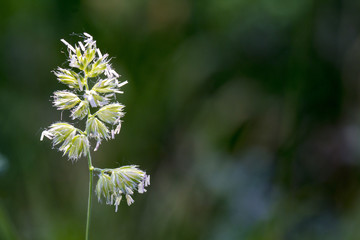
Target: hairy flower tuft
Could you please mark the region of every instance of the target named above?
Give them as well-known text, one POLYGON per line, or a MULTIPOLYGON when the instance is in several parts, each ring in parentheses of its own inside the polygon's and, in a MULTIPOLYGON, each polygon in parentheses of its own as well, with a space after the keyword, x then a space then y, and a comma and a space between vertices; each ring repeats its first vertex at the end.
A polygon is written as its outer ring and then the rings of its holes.
POLYGON ((62 83, 66 84, 71 88, 81 88, 81 90, 84 83, 83 82, 83 78, 75 72, 71 70, 65 69, 59 67, 54 73, 57 77, 58 81, 62 82, 62 83))
POLYGON ((110 138, 109 131, 108 129, 103 122, 100 121, 97 117, 93 116, 87 120, 86 126, 86 130, 87 134, 91 137, 97 138, 98 140, 102 139, 106 139, 106 140, 110 138))
POLYGON ((93 90, 89 90, 91 91, 85 91, 85 95, 84 95, 87 101, 90 103, 91 107, 94 107, 103 106, 109 103, 110 98, 109 100, 108 96, 103 96, 97 92, 93 90))
POLYGON ((107 59, 108 55, 109 54, 101 55, 99 48, 97 52, 98 54, 98 58, 91 66, 88 71, 89 77, 96 77, 105 72, 106 69, 108 64, 109 64, 109 60, 107 59))
POLYGON ((43 140, 44 135, 45 136, 53 141, 54 146, 60 143, 70 141, 75 135, 77 130, 75 127, 68 123, 62 122, 52 124, 49 128, 49 129, 43 131, 41 136, 41 140, 43 140))
POLYGON ((79 105, 75 108, 72 110, 71 115, 72 119, 80 119, 80 120, 87 116, 89 112, 89 105, 88 101, 81 101, 79 105))
POLYGON ((68 154, 69 159, 73 160, 77 160, 79 158, 83 155, 86 156, 89 150, 90 145, 87 137, 83 134, 79 134, 77 135, 70 140, 72 141, 68 143, 70 144, 62 145, 59 149, 64 152, 64 155, 68 154))
POLYGON ((41 137, 42 141, 44 136, 52 140, 54 146, 61 144, 59 150, 64 152, 64 155, 68 154, 69 159, 75 160, 79 158, 83 155, 86 155, 90 146, 89 142, 86 136, 81 133, 82 131, 76 128, 68 123, 63 122, 59 122, 51 125, 48 129, 43 131, 41 137), (78 131, 82 134, 77 134, 78 131))
POLYGON ((53 103, 55 107, 57 107, 58 110, 61 110, 70 109, 77 105, 80 101, 81 102, 80 98, 75 94, 71 92, 67 91, 58 91, 54 92, 54 99, 53 103))
POLYGON ((115 210, 116 212, 119 205, 123 195, 125 195, 128 205, 131 205, 134 201, 132 197, 135 191, 142 193, 146 192, 146 188, 150 183, 150 176, 143 171, 138 169, 136 165, 131 165, 113 169, 107 169, 106 171, 102 171, 99 177, 96 187, 96 193, 100 202, 102 196, 106 199, 106 204, 113 205, 115 206, 115 210))
POLYGON ((101 80, 96 83, 93 87, 92 90, 93 90, 99 93, 107 93, 105 94, 113 93, 117 93, 121 94, 124 92, 119 90, 123 85, 127 84, 127 80, 121 83, 120 84, 116 78, 111 78, 109 79, 101 80))
POLYGON ((120 121, 120 118, 124 116, 124 114, 122 111, 122 110, 124 107, 124 105, 118 103, 114 103, 105 106, 98 110, 95 114, 100 119, 105 122, 110 124, 114 124, 120 121))

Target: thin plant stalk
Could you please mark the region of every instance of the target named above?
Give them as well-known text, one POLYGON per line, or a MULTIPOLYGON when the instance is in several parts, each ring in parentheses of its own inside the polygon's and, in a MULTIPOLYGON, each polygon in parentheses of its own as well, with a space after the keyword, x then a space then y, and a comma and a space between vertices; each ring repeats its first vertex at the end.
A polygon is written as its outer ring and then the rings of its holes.
POLYGON ((88 156, 89 174, 89 184, 88 201, 87 215, 86 228, 86 238, 84 239, 88 240, 89 239, 90 223, 91 215, 92 201, 92 197, 93 179, 93 172, 94 168, 92 165, 91 157, 90 152, 88 152, 88 156))

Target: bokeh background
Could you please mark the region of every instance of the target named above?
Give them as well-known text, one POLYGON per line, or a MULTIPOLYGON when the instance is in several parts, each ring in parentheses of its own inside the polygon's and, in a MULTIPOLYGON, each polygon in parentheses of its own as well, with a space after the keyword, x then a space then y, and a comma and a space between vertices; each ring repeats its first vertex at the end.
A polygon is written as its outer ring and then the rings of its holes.
POLYGON ((50 96, 53 91, 64 88, 51 72, 58 66, 66 66, 66 49, 59 39, 75 43, 79 39, 71 33, 87 32, 93 35, 100 49, 114 57, 113 66, 129 84, 124 87, 125 93, 117 98, 127 106, 122 132, 115 140, 104 142, 93 156, 95 167, 116 167, 127 164, 138 164, 151 175, 152 183, 146 194, 135 196, 135 204, 129 207, 123 202, 117 214, 111 206, 94 202, 92 220, 91 239, 205 240, 235 240, 360 239, 360 2, 355 0, 196 0, 10 0, 3 0, 0 6, 0 239, 69 240, 84 239, 88 184, 87 162, 85 158, 73 163, 51 148, 50 141, 39 142, 41 131, 62 116, 51 105, 50 96))

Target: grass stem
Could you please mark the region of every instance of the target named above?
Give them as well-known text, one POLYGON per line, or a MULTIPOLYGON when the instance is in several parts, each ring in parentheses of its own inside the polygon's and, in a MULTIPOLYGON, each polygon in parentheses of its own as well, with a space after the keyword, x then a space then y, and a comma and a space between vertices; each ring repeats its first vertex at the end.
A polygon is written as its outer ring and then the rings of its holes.
POLYGON ((91 157, 90 152, 88 152, 88 156, 89 172, 89 185, 88 202, 87 216, 86 227, 86 238, 84 239, 88 240, 89 239, 90 223, 91 213, 92 197, 93 173, 94 168, 92 165, 91 157))

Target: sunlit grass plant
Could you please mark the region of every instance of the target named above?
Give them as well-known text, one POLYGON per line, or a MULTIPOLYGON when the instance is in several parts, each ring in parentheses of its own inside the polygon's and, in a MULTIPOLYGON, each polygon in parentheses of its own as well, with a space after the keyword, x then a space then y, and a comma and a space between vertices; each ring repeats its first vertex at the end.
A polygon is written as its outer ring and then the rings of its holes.
POLYGON ((69 123, 60 121, 52 124, 42 132, 40 141, 45 137, 52 141, 53 146, 57 148, 71 160, 75 162, 83 156, 88 158, 89 178, 89 190, 86 229, 86 240, 89 238, 90 222, 94 172, 98 173, 99 179, 94 189, 99 201, 104 197, 106 204, 115 206, 116 212, 124 195, 129 206, 134 202, 132 196, 136 191, 140 193, 146 192, 146 188, 150 183, 150 176, 140 169, 135 165, 131 165, 113 169, 108 168, 104 169, 93 167, 90 151, 97 151, 103 140, 107 140, 114 139, 116 134, 120 132, 122 120, 124 105, 116 101, 116 95, 124 93, 121 89, 128 81, 120 82, 118 73, 112 68, 108 54, 102 54, 99 48, 96 47, 96 42, 91 35, 85 33, 80 37, 84 39, 73 46, 63 39, 60 40, 66 45, 68 52, 68 56, 69 68, 62 68, 58 67, 54 72, 59 82, 68 86, 69 90, 65 90, 55 91, 53 97, 53 105, 59 110, 70 110, 70 117, 74 120, 80 121, 81 120, 85 121, 85 129, 80 129, 69 123), (95 147, 91 147, 91 142, 94 142, 95 147))

